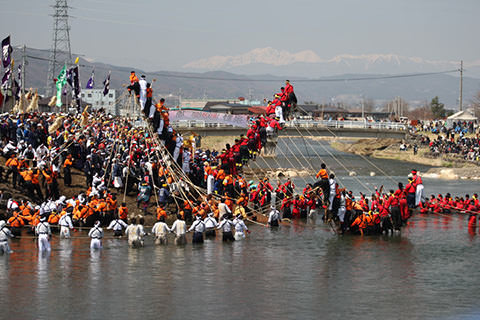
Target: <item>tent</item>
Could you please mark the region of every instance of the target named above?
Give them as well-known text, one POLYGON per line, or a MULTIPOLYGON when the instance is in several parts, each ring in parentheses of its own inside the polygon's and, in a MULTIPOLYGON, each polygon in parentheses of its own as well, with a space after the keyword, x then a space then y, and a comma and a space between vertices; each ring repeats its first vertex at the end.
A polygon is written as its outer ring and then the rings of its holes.
POLYGON ((479 119, 474 115, 468 111, 464 110, 456 113, 448 117, 446 123, 447 127, 450 128, 453 126, 453 122, 462 122, 466 121, 467 122, 471 121, 475 122, 479 119))

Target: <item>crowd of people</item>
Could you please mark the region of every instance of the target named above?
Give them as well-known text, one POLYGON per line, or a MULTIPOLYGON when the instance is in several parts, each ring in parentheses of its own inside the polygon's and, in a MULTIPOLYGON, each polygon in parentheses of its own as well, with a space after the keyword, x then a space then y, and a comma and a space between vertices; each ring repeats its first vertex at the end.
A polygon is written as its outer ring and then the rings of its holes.
POLYGON ((458 136, 455 140, 455 134, 447 134, 447 136, 438 135, 436 139, 431 139, 427 136, 421 136, 421 145, 428 147, 432 155, 436 156, 443 155, 451 155, 467 161, 473 161, 477 162, 480 161, 480 138, 478 134, 474 137, 458 136))
POLYGON ((436 134, 452 134, 452 133, 461 135, 470 134, 475 134, 478 130, 478 126, 472 121, 453 121, 451 126, 447 125, 446 121, 442 120, 433 120, 429 121, 419 121, 417 125, 411 128, 418 132, 428 132, 436 134))
POLYGON ((151 85, 144 76, 138 77, 132 71, 128 93, 134 94, 146 124, 138 128, 134 120, 109 115, 100 110, 76 115, 45 113, 6 114, 2 116, 0 126, 1 148, 6 165, 0 170, 0 181, 11 184, 13 188, 25 195, 22 199, 16 199, 5 191, 0 196, 5 201, 5 210, 0 211, 0 244, 11 235, 20 236, 25 226, 38 236, 40 250, 50 251, 48 239, 52 228, 58 226, 61 237, 70 238, 72 229, 88 227, 92 249, 101 248, 105 228, 113 230, 115 236, 126 235, 131 246, 142 246, 146 233, 144 227, 145 217, 152 215, 157 221, 151 231, 157 244, 168 243, 168 233, 175 233, 175 244, 184 245, 186 232, 193 232, 192 243, 201 243, 205 237, 216 237, 216 230, 222 230, 223 241, 242 240, 248 231, 244 219, 255 219, 257 213, 268 214, 267 226, 276 227, 283 220, 303 218, 321 213, 326 221, 338 222, 340 232, 368 234, 398 230, 409 217, 411 209, 420 205, 424 190, 421 179, 414 171, 405 188, 400 183, 396 191, 382 193, 382 188, 370 197, 361 194, 357 200, 350 191, 340 188, 333 173, 328 173, 326 165, 322 164, 315 183, 307 184, 302 192, 297 192, 295 184, 289 179, 272 184, 267 177, 255 177, 257 182, 245 178, 243 170, 264 148, 270 136, 283 129, 285 121, 295 109, 296 99, 292 86, 288 81, 269 103, 266 114, 253 119, 247 131, 219 152, 196 147, 194 135, 184 136, 172 127, 169 120, 169 110, 163 98, 153 103, 151 85), (135 193, 137 210, 128 205, 125 198, 135 193), (177 218, 170 227, 165 222, 177 218))
MULTIPOLYGON (((247 183, 242 175, 242 167, 257 156, 265 145, 269 135, 283 128, 279 123, 280 117, 263 115, 253 120, 247 132, 219 153, 195 148, 195 137, 184 137, 170 125, 168 111, 163 98, 156 104, 151 104, 152 89, 143 76, 139 80, 133 71, 128 89, 137 99, 147 124, 142 127, 136 127, 133 120, 110 116, 99 110, 90 113, 86 110, 80 115, 41 113, 6 114, 2 116, 0 128, 1 148, 6 164, 0 171, 0 181, 11 184, 18 192, 25 190, 23 199, 15 199, 7 192, 1 194, 6 210, 1 213, 14 235, 20 235, 23 227, 27 225, 35 232, 39 225, 65 223, 62 227, 108 227, 114 220, 120 225, 126 222, 131 211, 127 206, 124 198, 133 192, 137 192, 137 207, 141 209, 144 215, 154 214, 159 221, 168 216, 177 214, 188 223, 202 221, 210 214, 216 219, 222 218, 233 223, 219 223, 226 229, 237 224, 249 211, 247 206, 250 196, 247 183), (71 194, 68 190, 84 183, 84 191, 67 197, 59 191, 71 194), (83 172, 85 179, 78 179, 79 171, 83 172), (118 198, 123 194, 124 203, 119 204, 118 198), (63 187, 59 185, 63 178, 63 187), (156 208, 151 212, 152 205, 156 208)), ((287 80, 285 94, 294 97, 293 88, 287 80)), ((290 109, 295 102, 283 99, 282 105, 290 109)), ((263 182, 259 184, 257 195, 266 188, 263 182)))

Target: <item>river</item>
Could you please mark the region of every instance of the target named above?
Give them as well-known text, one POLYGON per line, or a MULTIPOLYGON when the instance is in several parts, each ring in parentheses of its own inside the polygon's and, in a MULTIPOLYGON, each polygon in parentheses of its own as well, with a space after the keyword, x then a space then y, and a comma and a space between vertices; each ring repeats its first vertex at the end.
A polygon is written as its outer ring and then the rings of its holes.
MULTIPOLYGON (((39 255, 33 238, 14 239, 11 244, 14 254, 0 256, 0 310, 3 319, 188 319, 412 319, 480 319, 480 241, 479 236, 467 231, 467 216, 431 215, 415 215, 399 235, 373 237, 337 236, 318 219, 283 227, 275 231, 256 225, 250 225, 251 232, 246 240, 224 245, 219 239, 196 246, 175 247, 172 242, 167 246, 155 246, 151 238, 147 238, 145 249, 130 249, 124 239, 104 239, 104 250, 90 253, 88 240, 85 233, 77 232, 74 239, 60 240, 57 236, 53 237, 51 255, 39 255)), ((462 181, 434 181, 426 180, 427 193, 455 189, 472 193, 478 190, 478 184, 462 181)), ((370 168, 362 168, 360 158, 348 155, 351 164, 357 164, 360 178, 372 185, 391 180, 380 175, 369 177, 370 168)), ((394 179, 405 177, 412 165, 373 160, 377 166, 391 167, 394 179)), ((336 169, 342 183, 353 187, 357 186, 356 180, 343 174, 336 169)), ((346 159, 347 155, 338 152, 337 156, 346 159)))

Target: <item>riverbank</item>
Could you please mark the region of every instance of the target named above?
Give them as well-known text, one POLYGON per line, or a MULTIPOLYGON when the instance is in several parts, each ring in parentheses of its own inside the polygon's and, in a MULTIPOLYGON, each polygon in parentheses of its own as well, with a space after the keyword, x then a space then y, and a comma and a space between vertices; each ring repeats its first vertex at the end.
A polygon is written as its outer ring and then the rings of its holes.
POLYGON ((403 141, 399 139, 359 139, 347 141, 341 141, 337 139, 330 143, 331 147, 339 151, 375 158, 395 160, 410 162, 435 167, 422 174, 423 176, 433 178, 453 180, 458 179, 480 179, 480 167, 470 162, 460 161, 450 157, 444 156, 434 158, 430 156, 428 147, 419 148, 415 156, 412 149, 405 151, 400 151, 400 145, 403 141))

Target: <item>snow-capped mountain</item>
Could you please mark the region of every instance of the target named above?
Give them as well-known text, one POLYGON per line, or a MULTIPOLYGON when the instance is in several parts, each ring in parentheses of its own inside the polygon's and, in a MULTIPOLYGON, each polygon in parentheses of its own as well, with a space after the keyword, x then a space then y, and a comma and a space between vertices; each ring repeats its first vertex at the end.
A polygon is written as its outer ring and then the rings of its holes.
MULTIPOLYGON (((194 61, 184 65, 182 69, 193 71, 206 71, 221 70, 238 73, 249 74, 258 74, 262 73, 276 75, 285 75, 311 77, 326 76, 349 73, 378 73, 383 74, 423 72, 435 72, 459 69, 459 61, 428 60, 418 57, 409 57, 392 54, 364 54, 358 55, 344 54, 329 58, 323 58, 311 50, 307 50, 294 53, 284 50, 279 50, 268 47, 254 49, 246 53, 233 56, 215 56, 194 61)), ((464 66, 469 69, 468 76, 480 76, 480 60, 471 62, 465 62, 464 66)))

